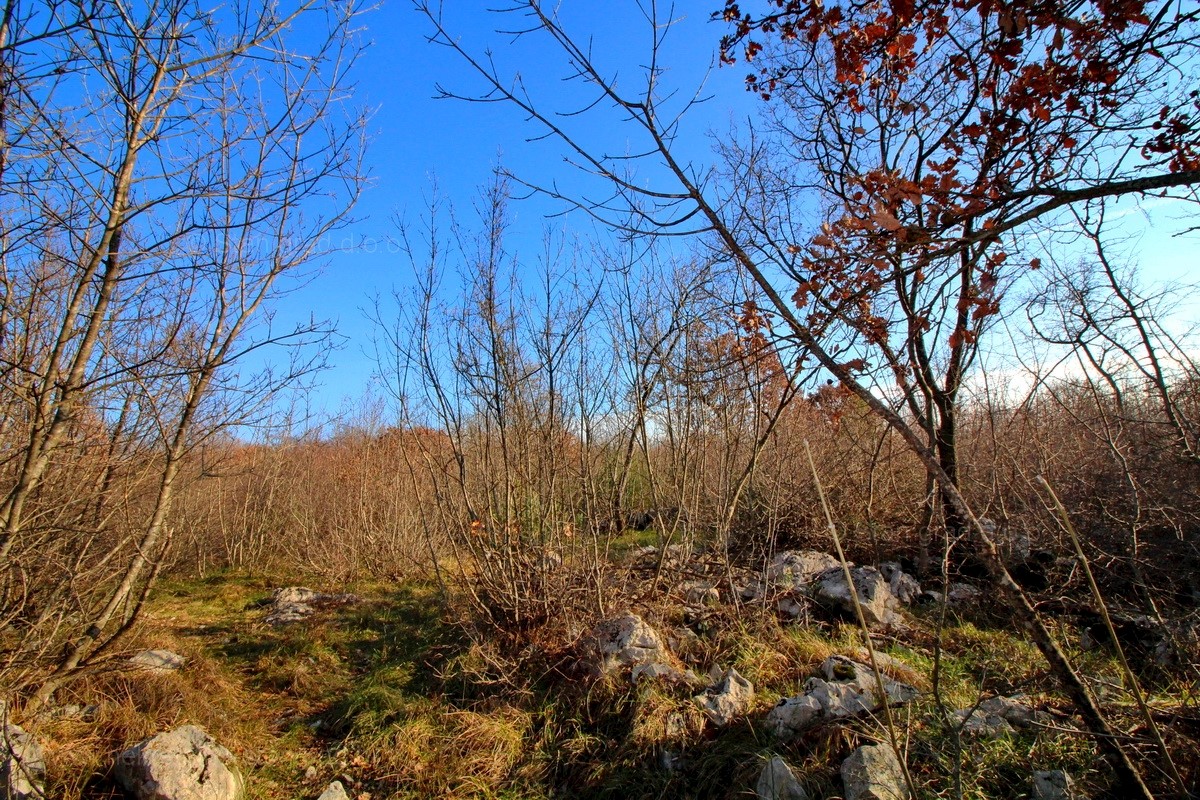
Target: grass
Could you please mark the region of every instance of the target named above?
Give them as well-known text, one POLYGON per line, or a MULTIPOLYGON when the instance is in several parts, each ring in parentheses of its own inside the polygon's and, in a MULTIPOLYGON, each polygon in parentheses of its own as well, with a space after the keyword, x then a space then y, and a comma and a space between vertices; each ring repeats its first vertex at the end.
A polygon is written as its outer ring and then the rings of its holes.
MULTIPOLYGON (((785 758, 813 796, 836 797, 842 790, 837 767, 855 746, 881 737, 876 722, 865 720, 817 728, 792 742, 773 741, 761 722, 778 698, 793 695, 826 657, 838 653, 862 660, 860 633, 852 626, 833 624, 810 627, 787 625, 761 610, 712 609, 702 633, 675 653, 699 674, 734 667, 756 686, 756 705, 747 716, 716 732, 691 700, 698 688, 644 681, 635 685, 623 674, 593 684, 571 668, 568 648, 548 630, 536 634, 544 640, 470 641, 431 585, 363 583, 346 588, 362 597, 361 603, 319 613, 306 623, 275 629, 263 624, 264 604, 278 580, 233 574, 165 584, 150 604, 136 647, 166 647, 190 658, 187 669, 167 675, 115 671, 91 676, 58 702, 99 703, 97 721, 53 720, 37 730, 48 746, 50 796, 73 800, 120 797, 106 771, 116 752, 149 735, 187 722, 202 725, 237 756, 252 800, 316 797, 332 779, 341 779, 356 800, 439 798, 723 798, 748 796, 765 761, 777 753, 785 758)), ((1065 768, 1088 789, 1107 781, 1089 739, 1069 731, 1024 730, 993 739, 963 738, 956 752, 953 731, 941 718, 930 688, 937 615, 918 609, 905 635, 875 642, 888 674, 923 689, 920 699, 898 712, 914 777, 929 797, 944 796, 957 769, 965 798, 1027 797, 1031 769, 1065 768)), ((1023 692, 1041 706, 1065 712, 1036 649, 994 620, 952 616, 941 631, 941 697, 949 709, 968 707, 987 695, 1023 692)), ((1104 650, 1074 654, 1089 676, 1116 676, 1116 667, 1104 650)), ((667 632, 685 624, 680 607, 667 601, 643 611, 667 632)), ((1168 707, 1189 686, 1160 687, 1156 701, 1168 707)), ((1131 710, 1118 705, 1114 712, 1122 722, 1136 723, 1131 710)), ((1070 643, 1075 632, 1060 625, 1059 637, 1070 643)), ((1061 728, 1071 727, 1070 713, 1058 713, 1061 728)))

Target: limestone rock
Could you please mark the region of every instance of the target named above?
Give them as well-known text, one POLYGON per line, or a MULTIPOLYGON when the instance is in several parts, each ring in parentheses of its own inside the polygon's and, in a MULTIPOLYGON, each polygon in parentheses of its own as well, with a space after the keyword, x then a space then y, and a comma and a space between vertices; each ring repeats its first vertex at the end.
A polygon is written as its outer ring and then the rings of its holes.
POLYGON ((822 708, 820 700, 811 694, 811 682, 805 686, 805 692, 797 697, 783 699, 767 714, 766 723, 776 736, 782 738, 789 738, 815 725, 821 720, 822 708))
POLYGON ((648 566, 657 561, 659 551, 657 547, 650 545, 635 548, 629 552, 626 560, 630 565, 648 566))
POLYGON ((295 604, 303 604, 310 605, 315 603, 321 597, 320 593, 306 587, 282 587, 274 591, 272 595, 272 603, 276 605, 295 604))
POLYGON ((740 675, 736 670, 731 668, 725 673, 720 682, 694 699, 701 709, 716 726, 722 727, 743 714, 752 706, 754 697, 754 688, 752 683, 740 675))
POLYGON ((770 591, 769 586, 762 578, 753 578, 735 588, 742 600, 746 602, 754 602, 768 595, 770 591))
POLYGON ((341 781, 336 780, 331 782, 318 798, 318 800, 350 800, 341 781))
POLYGON ((879 565, 879 569, 894 596, 903 604, 910 605, 916 602, 922 593, 922 587, 915 577, 904 572, 900 564, 896 562, 884 562, 879 565))
POLYGON ((964 733, 991 738, 997 738, 1005 734, 1013 732, 1014 728, 1026 728, 1033 724, 1049 722, 1051 717, 1043 712, 1034 710, 1014 697, 997 696, 982 701, 975 707, 956 711, 955 715, 962 724, 964 733))
POLYGON ((5 723, 0 730, 4 736, 0 740, 0 796, 8 800, 32 800, 45 797, 43 789, 45 772, 44 750, 34 737, 18 725, 5 723))
MULTIPOLYGON (((901 680, 909 680, 908 675, 915 675, 913 668, 901 660, 878 650, 874 654, 875 662, 884 673, 901 680)), ((871 661, 871 655, 865 647, 856 647, 847 651, 847 660, 863 665, 869 665, 871 661)))
MULTIPOLYGON (((879 570, 872 567, 854 567, 850 573, 867 626, 873 630, 885 628, 900 622, 899 603, 879 570)), ((823 572, 816 580, 814 596, 818 602, 837 611, 851 620, 857 619, 853 595, 840 567, 823 572)))
POLYGON ((1061 770, 1052 770, 1050 771, 1035 771, 1033 775, 1033 789, 1032 794, 1033 800, 1073 800, 1077 797, 1072 780, 1068 774, 1061 770))
POLYGON ((808 615, 808 607, 803 598, 796 595, 790 595, 784 597, 779 600, 777 606, 780 613, 792 620, 799 620, 806 619, 808 615))
POLYGON ((782 551, 775 556, 767 570, 768 577, 778 586, 799 589, 803 588, 821 574, 840 565, 839 561, 832 555, 815 550, 782 551))
POLYGON ((138 800, 240 800, 244 787, 241 775, 232 764, 233 756, 199 727, 186 725, 172 731, 159 734, 138 744, 122 753, 117 760, 115 772, 118 781, 138 800))
POLYGON ((808 796, 790 768, 782 758, 775 756, 764 766, 756 786, 756 793, 759 800, 808 800, 808 796))
POLYGON ((982 596, 982 591, 977 587, 971 584, 958 582, 949 584, 948 590, 947 599, 950 604, 968 604, 976 601, 982 596))
POLYGON ((926 590, 920 593, 918 601, 927 603, 946 604, 951 606, 962 605, 968 605, 975 602, 981 597, 982 593, 979 588, 971 584, 958 582, 948 584, 946 593, 936 590, 926 590))
POLYGON ((639 664, 633 667, 631 678, 635 684, 643 679, 656 680, 662 680, 669 683, 690 685, 699 683, 699 677, 690 669, 682 670, 668 664, 654 662, 647 664, 639 664))
POLYGON ((163 649, 153 649, 142 651, 129 658, 129 663, 137 667, 154 672, 173 672, 182 668, 186 663, 186 658, 171 651, 163 649))
POLYGON ((94 722, 99 714, 99 706, 92 704, 86 705, 68 704, 51 708, 41 712, 40 716, 51 719, 69 719, 84 722, 94 722))
POLYGON ((601 622, 595 629, 592 636, 596 660, 592 667, 593 674, 602 676, 622 668, 661 663, 667 660, 667 652, 657 631, 638 616, 630 613, 601 622))
POLYGON ((690 605, 706 606, 717 605, 720 601, 720 593, 718 589, 713 583, 699 581, 686 584, 683 587, 686 602, 690 605))
MULTIPOLYGON (((776 735, 783 738, 793 736, 821 722, 861 716, 882 708, 884 700, 879 697, 879 689, 875 674, 870 668, 839 656, 833 656, 826 660, 821 668, 825 678, 813 677, 806 682, 801 696, 783 699, 768 715, 767 723, 776 735)), ((881 675, 887 704, 894 705, 910 702, 919 692, 914 688, 881 675)))
POLYGON ((330 594, 320 593, 305 587, 285 587, 274 591, 265 621, 270 625, 279 626, 301 621, 312 615, 317 608, 329 608, 352 604, 359 600, 354 594, 330 594))
POLYGON ((908 800, 911 796, 906 786, 902 767, 890 746, 881 744, 860 746, 842 763, 841 772, 844 788, 845 800, 908 800))

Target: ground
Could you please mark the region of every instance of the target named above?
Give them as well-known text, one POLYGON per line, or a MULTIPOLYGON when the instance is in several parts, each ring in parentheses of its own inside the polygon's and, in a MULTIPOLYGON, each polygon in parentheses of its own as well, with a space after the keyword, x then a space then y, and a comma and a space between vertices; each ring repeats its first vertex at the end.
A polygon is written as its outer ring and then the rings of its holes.
MULTIPOLYGON (((725 729, 713 730, 691 700, 698 689, 646 681, 633 685, 627 673, 594 683, 578 666, 578 624, 498 638, 468 635, 461 611, 448 604, 434 585, 417 581, 397 585, 365 582, 348 587, 312 586, 359 594, 360 603, 319 613, 307 622, 275 629, 264 624, 264 604, 282 579, 222 573, 197 581, 163 583, 145 612, 145 623, 131 647, 168 648, 189 658, 186 669, 165 675, 116 671, 91 676, 57 698, 59 704, 98 704, 96 720, 56 719, 39 726, 48 748, 50 796, 71 799, 121 797, 107 772, 116 751, 151 734, 185 723, 201 724, 237 756, 252 800, 315 798, 331 780, 340 779, 357 800, 392 798, 718 798, 751 796, 761 767, 776 753, 788 760, 813 797, 840 797, 839 763, 855 746, 883 737, 879 723, 869 720, 823 727, 793 742, 773 742, 762 721, 779 698, 795 694, 824 658, 836 652, 861 657, 862 635, 846 624, 789 625, 767 608, 719 606, 687 621, 700 636, 676 639, 676 654, 701 676, 714 667, 734 667, 756 687, 756 708, 725 729), (664 767, 664 751, 677 759, 673 771, 664 767)), ((923 690, 921 700, 896 712, 915 780, 929 796, 950 796, 957 781, 967 798, 1026 798, 1032 770, 1063 768, 1096 792, 1110 779, 1090 741, 1077 732, 1069 706, 1056 692, 1037 651, 983 609, 948 612, 934 606, 912 610, 908 629, 874 639, 879 651, 897 660, 888 671, 923 690), (944 709, 968 708, 985 695, 1021 693, 1054 719, 1046 728, 988 740, 961 737, 961 751, 932 691, 935 673, 944 709), (942 648, 934 664, 939 623, 942 648)), ((1110 653, 1072 652, 1122 729, 1144 739, 1110 653)), ((666 596, 633 607, 668 636, 685 627, 683 605, 666 596)), ((1151 687, 1151 702, 1166 718, 1189 712, 1184 685, 1163 681, 1151 687)), ((1064 624, 1057 632, 1068 646, 1080 637, 1064 624)))

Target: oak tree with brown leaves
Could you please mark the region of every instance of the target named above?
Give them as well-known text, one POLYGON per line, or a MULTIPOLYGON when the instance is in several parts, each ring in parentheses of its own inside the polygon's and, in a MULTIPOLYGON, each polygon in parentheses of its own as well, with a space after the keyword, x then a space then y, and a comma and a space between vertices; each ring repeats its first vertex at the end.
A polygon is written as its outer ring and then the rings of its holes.
POLYGON ((663 44, 672 27, 670 11, 649 0, 637 5, 652 36, 640 81, 618 80, 591 39, 570 33, 559 13, 537 0, 519 0, 501 12, 524 19, 502 26, 518 40, 538 38, 561 53, 565 79, 593 93, 564 108, 564 94, 539 95, 517 74, 505 74, 490 53, 476 54, 449 30, 439 5, 416 0, 432 27, 431 41, 454 50, 477 70, 487 87, 482 94, 445 96, 514 104, 544 136, 562 141, 569 161, 609 189, 603 196, 530 180, 525 184, 632 235, 692 235, 712 253, 733 262, 756 282, 777 334, 889 424, 920 459, 941 496, 947 528, 967 535, 1004 603, 1043 654, 1115 771, 1125 796, 1152 797, 1138 768, 1024 591, 1012 578, 993 540, 959 487, 955 420, 964 376, 977 357, 980 338, 1006 311, 1006 291, 1041 266, 1030 234, 1069 234, 1077 208, 1122 198, 1166 195, 1194 202, 1200 175, 1200 97, 1194 89, 1200 10, 1185 1, 907 0, 826 3, 783 0, 726 4, 714 16, 730 25, 719 49, 722 62, 750 61, 749 88, 763 96, 765 120, 739 140, 721 139, 722 167, 705 170, 688 159, 678 144, 683 116, 697 105, 664 87, 663 44), (623 123, 621 147, 596 146, 594 119, 607 113, 623 123))
MULTIPOLYGON (((754 6, 729 0, 720 15, 732 27, 720 43, 723 63, 750 62, 747 87, 769 102, 771 127, 783 145, 772 161, 787 164, 786 177, 763 186, 761 204, 779 206, 783 196, 804 190, 821 199, 817 230, 777 226, 762 249, 796 282, 792 300, 810 329, 836 328, 860 350, 845 366, 861 375, 874 365, 878 384, 893 382, 951 482, 958 482, 956 410, 961 385, 985 328, 1004 310, 1005 289, 1041 264, 1038 252, 1022 242, 1032 226, 1056 226, 1065 207, 1130 195, 1165 194, 1192 198, 1200 173, 1200 95, 1192 72, 1200 10, 1186 3, 951 0, 834 3, 771 0, 754 6)), ((952 531, 964 526, 948 499, 944 514, 952 531)))

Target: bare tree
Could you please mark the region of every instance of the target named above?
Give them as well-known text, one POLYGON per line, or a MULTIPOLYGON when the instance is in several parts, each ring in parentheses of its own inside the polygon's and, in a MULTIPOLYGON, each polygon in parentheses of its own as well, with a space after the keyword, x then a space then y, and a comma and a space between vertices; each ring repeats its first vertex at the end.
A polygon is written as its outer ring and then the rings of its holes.
POLYGON ((5 654, 10 664, 33 665, 17 683, 39 682, 35 703, 46 702, 55 688, 101 658, 135 620, 172 537, 171 513, 186 454, 222 429, 252 423, 278 392, 320 363, 305 346, 323 338, 326 327, 318 323, 278 330, 265 310, 298 271, 318 257, 322 236, 343 223, 359 188, 362 118, 346 101, 347 71, 357 55, 354 27, 358 6, 304 2, 287 11, 239 4, 209 11, 182 1, 28 8, 13 0, 7 9, 5 147, 0 355, 4 404, 16 411, 4 438, 4 496, 0 506, 0 560, 5 561, 2 624, 25 631, 26 648, 5 654), (95 488, 59 504, 55 478, 73 459, 96 465, 95 488), (298 49, 288 32, 302 23, 325 31, 298 49), (284 354, 282 365, 266 367, 271 350, 284 354), (45 675, 37 652, 53 660, 54 670, 45 675))
POLYGON ((1200 179, 1192 97, 1177 78, 1194 62, 1196 10, 1166 1, 1151 13, 1139 3, 1079 8, 1072 3, 997 9, 990 3, 896 3, 888 10, 873 4, 774 3, 757 16, 728 3, 722 16, 735 25, 723 53, 747 41, 747 58, 764 51, 755 34, 778 40, 763 74, 751 77, 751 87, 787 98, 772 137, 754 138, 733 153, 728 182, 685 161, 676 148, 682 115, 694 106, 664 87, 663 43, 671 31, 671 15, 654 2, 639 4, 651 42, 637 81, 614 78, 600 51, 567 31, 558 13, 537 0, 518 2, 507 10, 518 40, 536 38, 556 49, 582 93, 576 108, 552 107, 517 74, 505 75, 489 55, 476 55, 448 30, 439 7, 419 0, 416 5, 430 20, 432 42, 452 49, 476 69, 487 89, 474 97, 444 89, 444 96, 509 103, 565 147, 569 158, 610 190, 601 201, 532 180, 533 188, 632 232, 654 235, 694 233, 751 275, 790 342, 887 422, 918 456, 941 494, 947 523, 967 533, 999 590, 1079 707, 1130 794, 1151 796, 1084 683, 1006 568, 991 537, 958 487, 955 428, 957 395, 983 327, 998 314, 1021 232, 1057 219, 1060 211, 1096 198, 1175 190, 1186 198, 1200 179), (618 153, 591 144, 593 133, 582 120, 612 112, 636 141, 618 153), (662 179, 652 185, 632 176, 632 164, 662 179), (876 390, 885 377, 901 395, 876 390), (807 227, 803 215, 806 201, 816 208, 807 227))
POLYGON ((1117 549, 1110 555, 1128 564, 1143 605, 1157 615, 1164 588, 1179 579, 1172 568, 1180 558, 1191 564, 1196 558, 1194 491, 1199 482, 1195 396, 1198 366, 1194 359, 1194 327, 1178 327, 1182 315, 1174 308, 1180 298, 1192 293, 1187 287, 1146 289, 1131 266, 1123 265, 1106 229, 1104 207, 1098 204, 1079 212, 1079 223, 1093 252, 1078 261, 1053 261, 1046 284, 1033 296, 1028 312, 1034 334, 1055 347, 1068 373, 1046 381, 1041 391, 1076 424, 1076 429, 1103 448, 1116 480, 1076 489, 1074 506, 1093 510, 1091 546, 1117 549), (1148 543, 1153 558, 1142 552, 1148 543))

